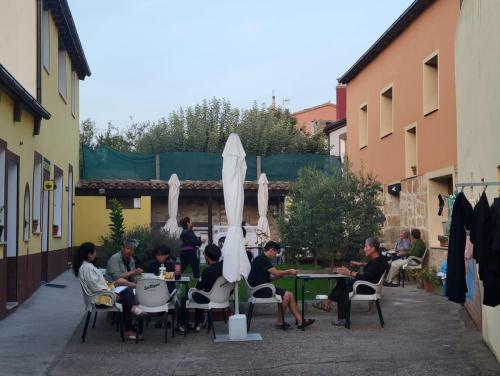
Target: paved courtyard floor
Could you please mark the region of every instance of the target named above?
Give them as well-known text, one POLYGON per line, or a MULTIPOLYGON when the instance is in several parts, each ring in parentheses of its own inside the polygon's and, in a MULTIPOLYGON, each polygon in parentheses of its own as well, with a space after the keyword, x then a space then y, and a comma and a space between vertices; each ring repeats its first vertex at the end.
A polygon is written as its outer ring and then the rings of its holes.
MULTIPOLYGON (((294 329, 284 332, 274 328, 274 316, 255 311, 252 331, 262 334, 263 341, 239 343, 214 343, 207 331, 168 339, 168 345, 163 343, 163 331, 152 326, 145 328, 145 340, 136 345, 132 342, 121 343, 118 335, 104 315, 98 319, 96 329, 89 328, 86 344, 79 341, 84 322, 79 320, 78 326, 62 345, 55 348, 43 346, 43 340, 36 337, 24 337, 25 341, 38 343, 38 352, 47 353, 56 352, 37 371, 25 374, 71 375, 304 375, 500 375, 500 367, 483 342, 479 333, 463 308, 439 296, 409 286, 405 288, 388 288, 384 290, 382 306, 386 324, 384 329, 380 328, 376 311, 369 312, 366 305, 354 306, 351 330, 333 327, 330 323, 334 315, 311 310, 307 314, 318 321, 304 332, 294 329)), ((10 361, 21 365, 12 373, 1 373, 9 369, 6 357, 0 357, 0 375, 23 374, 34 364, 26 363, 28 368, 23 368, 23 359, 30 356, 21 350, 16 358, 16 346, 23 346, 20 338, 9 353, 10 361)), ((223 322, 216 322, 216 331, 221 333, 227 330, 223 322)), ((34 312, 32 318, 38 320, 38 314, 34 312)))

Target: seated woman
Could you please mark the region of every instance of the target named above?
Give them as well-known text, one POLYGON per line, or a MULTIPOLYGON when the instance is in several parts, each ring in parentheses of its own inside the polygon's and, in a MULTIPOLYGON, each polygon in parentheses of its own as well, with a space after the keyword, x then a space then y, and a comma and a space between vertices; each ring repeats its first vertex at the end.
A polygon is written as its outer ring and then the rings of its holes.
MULTIPOLYGON (((124 281, 119 279, 108 285, 102 274, 94 265, 97 255, 96 246, 90 242, 86 242, 80 246, 74 256, 73 265, 73 270, 76 276, 85 286, 89 292, 93 293, 109 291, 113 291, 114 286, 123 285, 124 281)), ((136 304, 132 288, 126 288, 118 294, 118 301, 123 305, 124 324, 126 332, 125 334, 127 339, 135 339, 135 334, 132 325, 132 315, 138 316, 144 313, 136 304)), ((103 304, 109 303, 103 300, 103 304)))

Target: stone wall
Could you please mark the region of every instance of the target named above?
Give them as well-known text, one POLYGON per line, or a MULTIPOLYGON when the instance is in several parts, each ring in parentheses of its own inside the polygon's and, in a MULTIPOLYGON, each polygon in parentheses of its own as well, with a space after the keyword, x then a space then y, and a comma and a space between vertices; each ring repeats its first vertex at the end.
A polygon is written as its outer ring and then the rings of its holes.
POLYGON ((427 214, 428 216, 427 201, 427 184, 425 179, 421 176, 409 178, 401 181, 401 191, 399 196, 395 196, 388 193, 387 186, 384 186, 384 203, 382 209, 385 216, 386 220, 383 226, 382 245, 388 248, 393 247, 398 238, 401 230, 406 229, 419 228, 422 234, 422 239, 428 244, 429 235, 427 214))

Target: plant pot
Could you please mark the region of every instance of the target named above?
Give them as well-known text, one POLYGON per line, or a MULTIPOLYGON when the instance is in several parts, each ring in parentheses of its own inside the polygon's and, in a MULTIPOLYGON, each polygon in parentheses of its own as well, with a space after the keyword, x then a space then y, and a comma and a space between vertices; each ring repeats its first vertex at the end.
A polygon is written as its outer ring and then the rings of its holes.
POLYGON ((59 229, 58 225, 53 225, 52 228, 52 234, 53 236, 57 236, 58 234, 58 229, 59 229))
POLYGON ((33 233, 37 233, 38 232, 38 228, 39 222, 38 220, 32 220, 32 231, 33 233))
POLYGON ((440 247, 447 248, 448 246, 448 240, 444 241, 440 241, 440 247))
POLYGON ((433 283, 428 281, 423 281, 423 286, 426 291, 430 293, 433 293, 435 289, 435 287, 433 283))

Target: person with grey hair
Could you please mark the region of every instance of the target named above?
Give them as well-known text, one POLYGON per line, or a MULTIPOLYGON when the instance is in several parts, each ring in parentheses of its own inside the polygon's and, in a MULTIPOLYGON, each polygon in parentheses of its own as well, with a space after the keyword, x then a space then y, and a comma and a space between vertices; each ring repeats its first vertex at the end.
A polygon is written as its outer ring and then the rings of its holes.
MULTIPOLYGON (((338 319, 331 324, 335 326, 345 326, 348 312, 349 294, 353 289, 354 281, 361 280, 377 284, 389 266, 386 258, 381 256, 380 251, 380 245, 377 239, 371 237, 365 240, 364 253, 369 262, 365 263, 350 261, 350 267, 356 267, 363 266, 363 272, 357 272, 344 267, 337 269, 337 273, 351 277, 347 279, 339 280, 334 288, 329 295, 327 300, 322 301, 312 305, 316 308, 330 313, 332 302, 337 302, 338 306, 338 319)), ((367 286, 360 286, 357 291, 358 294, 373 294, 374 290, 367 286)))
POLYGON ((394 250, 398 253, 401 251, 405 251, 411 248, 410 232, 406 229, 405 229, 400 232, 400 236, 395 245, 394 250))
POLYGON ((124 239, 121 250, 110 257, 107 264, 105 278, 111 282, 120 281, 119 284, 135 288, 136 275, 137 276, 144 272, 141 268, 136 268, 136 264, 133 255, 135 249, 137 245, 136 241, 132 239, 124 239))

